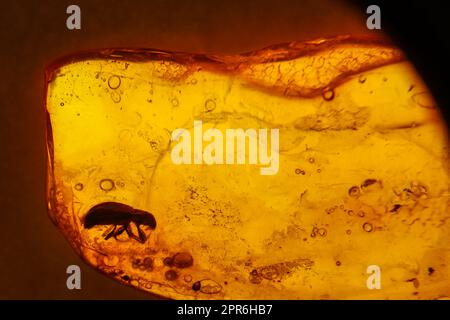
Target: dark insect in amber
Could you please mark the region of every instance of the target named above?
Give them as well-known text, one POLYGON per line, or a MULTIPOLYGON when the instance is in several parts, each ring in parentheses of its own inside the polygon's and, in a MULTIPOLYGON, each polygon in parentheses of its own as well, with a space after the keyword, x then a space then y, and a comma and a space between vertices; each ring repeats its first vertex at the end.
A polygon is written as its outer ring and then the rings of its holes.
POLYGON ((95 206, 90 209, 84 219, 84 228, 89 229, 98 225, 112 225, 112 228, 108 229, 104 234, 105 241, 113 236, 114 238, 121 234, 125 231, 129 237, 143 243, 148 239, 144 232, 140 229, 140 225, 144 225, 148 226, 152 229, 156 229, 156 220, 152 214, 142 210, 132 208, 132 207, 124 204, 113 202, 105 202, 95 206), (131 229, 130 224, 131 222, 135 223, 138 231, 138 236, 134 235, 131 229))

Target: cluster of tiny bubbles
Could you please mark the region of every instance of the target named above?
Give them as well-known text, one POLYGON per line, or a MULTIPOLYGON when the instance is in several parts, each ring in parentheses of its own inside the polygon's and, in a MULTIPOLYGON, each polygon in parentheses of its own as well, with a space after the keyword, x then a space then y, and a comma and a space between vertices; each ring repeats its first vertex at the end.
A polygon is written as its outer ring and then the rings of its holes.
POLYGON ((99 184, 100 189, 107 192, 113 190, 115 188, 115 184, 113 180, 109 179, 102 179, 99 184))
POLYGON ((137 258, 132 260, 132 268, 143 270, 152 270, 154 262, 152 258, 150 257, 146 257, 143 259, 137 258))
POLYGON ((116 75, 113 75, 109 77, 108 82, 108 86, 112 89, 114 90, 120 87, 121 83, 121 79, 120 77, 116 75))
POLYGON ((56 199, 57 197, 58 202, 63 201, 64 197, 64 195, 62 191, 58 191, 56 194, 56 199))
POLYGON ((119 103, 121 100, 121 96, 118 92, 114 91, 112 91, 110 95, 112 100, 113 100, 114 103, 119 103))
POLYGON ((333 89, 331 88, 325 88, 322 92, 322 96, 325 101, 329 101, 333 99, 335 97, 335 93, 333 89))
POLYGON ((152 284, 149 282, 148 281, 145 285, 146 290, 147 289, 151 289, 152 288, 152 284))
POLYGON ((75 190, 79 191, 83 190, 84 186, 82 183, 76 183, 74 187, 75 189, 75 190))
POLYGON ((258 284, 261 283, 262 279, 263 278, 259 275, 257 270, 255 269, 250 272, 249 277, 250 282, 254 284, 258 284))
POLYGON ((150 146, 152 150, 157 151, 159 150, 159 143, 160 142, 156 141, 153 140, 149 142, 150 146))
POLYGON ((316 235, 320 235, 321 237, 325 237, 327 234, 327 230, 324 228, 320 228, 314 227, 311 233, 311 237, 316 237, 316 235))
POLYGON ((325 210, 327 214, 331 214, 335 212, 335 210, 339 207, 336 206, 328 208, 325 210))
POLYGON ((208 99, 207 101, 206 99, 205 106, 204 104, 205 110, 206 112, 210 112, 214 110, 216 108, 216 104, 214 100, 210 99, 208 99))

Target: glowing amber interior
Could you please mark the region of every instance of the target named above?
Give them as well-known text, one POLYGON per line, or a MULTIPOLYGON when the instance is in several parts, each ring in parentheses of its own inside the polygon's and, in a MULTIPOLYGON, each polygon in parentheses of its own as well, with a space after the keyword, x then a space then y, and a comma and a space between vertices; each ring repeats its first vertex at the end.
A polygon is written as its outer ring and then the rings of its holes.
POLYGON ((412 66, 394 46, 378 41, 341 37, 334 39, 280 45, 241 55, 213 56, 138 50, 111 50, 75 56, 56 63, 47 71, 48 153, 48 203, 50 216, 75 249, 91 266, 124 283, 171 298, 204 299, 338 299, 357 298, 380 299, 440 298, 450 295, 449 261, 450 257, 449 168, 447 131, 434 100, 412 66), (279 128, 279 171, 273 175, 261 175, 258 166, 247 164, 234 165, 174 164, 171 159, 171 133, 178 128, 185 128, 192 133, 194 120, 202 120, 204 130, 214 127, 222 131, 231 128, 279 128), (153 213, 158 224, 155 230, 141 226, 148 239, 142 244, 124 233, 105 240, 104 234, 112 226, 100 225, 88 229, 83 226, 84 215, 95 205, 109 200, 153 213), (381 268, 381 289, 369 290, 366 284, 370 264, 381 268))

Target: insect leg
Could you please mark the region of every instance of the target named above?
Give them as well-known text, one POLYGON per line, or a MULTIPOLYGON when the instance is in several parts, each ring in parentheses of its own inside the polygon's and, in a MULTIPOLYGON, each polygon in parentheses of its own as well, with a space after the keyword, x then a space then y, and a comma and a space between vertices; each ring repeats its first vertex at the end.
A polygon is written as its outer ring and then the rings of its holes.
POLYGON ((132 231, 130 224, 127 224, 126 228, 126 232, 129 237, 131 238, 135 238, 135 237, 132 231))
POLYGON ((144 240, 141 236, 141 232, 143 232, 139 229, 139 225, 136 225, 137 228, 139 233, 139 237, 135 235, 132 231, 130 223, 129 225, 128 223, 126 231, 129 237, 136 240, 137 241, 141 243, 144 243, 146 239, 145 234, 144 235, 145 239, 144 240))
POLYGON ((114 235, 115 231, 117 226, 115 225, 112 226, 105 231, 102 235, 103 236, 105 240, 107 240, 114 235))
POLYGON ((140 224, 136 224, 139 235, 139 239, 138 241, 142 243, 145 243, 146 239, 147 241, 147 236, 145 234, 140 228, 140 224))
POLYGON ((116 239, 116 237, 123 233, 126 229, 124 225, 121 226, 116 230, 114 234, 114 238, 116 239))

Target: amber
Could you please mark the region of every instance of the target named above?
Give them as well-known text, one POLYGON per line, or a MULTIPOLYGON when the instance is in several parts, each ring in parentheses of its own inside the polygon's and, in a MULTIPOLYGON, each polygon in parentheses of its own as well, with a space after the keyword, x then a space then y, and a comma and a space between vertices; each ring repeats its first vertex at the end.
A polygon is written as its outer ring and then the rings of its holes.
MULTIPOLYGON (((54 62, 47 71, 46 111, 48 115, 48 173, 47 194, 49 215, 77 252, 90 266, 123 283, 170 298, 201 299, 435 299, 450 296, 450 190, 447 130, 433 97, 411 64, 397 47, 382 40, 340 37, 307 42, 282 44, 240 55, 214 55, 175 53, 151 50, 109 50, 76 55, 54 62), (176 145, 172 134, 181 127, 194 136, 194 121, 202 121, 203 130, 216 129, 224 134, 228 128, 279 130, 279 147, 271 150, 279 155, 279 168, 275 174, 261 175, 261 164, 250 163, 250 146, 242 163, 208 163, 174 164, 171 154, 176 145), (84 228, 84 219, 89 209, 102 202, 117 202, 153 215, 158 223, 155 230, 135 221, 105 239, 113 226, 107 224, 84 228), (381 289, 367 287, 368 267, 376 265, 381 269, 381 289), (145 242, 129 236, 139 234, 139 229, 145 234, 145 242)), ((200 146, 206 148, 208 141, 202 140, 200 146)))

